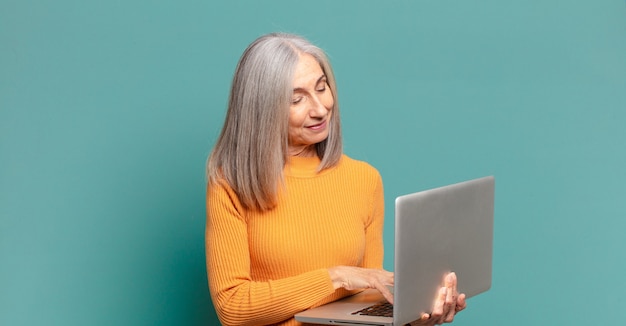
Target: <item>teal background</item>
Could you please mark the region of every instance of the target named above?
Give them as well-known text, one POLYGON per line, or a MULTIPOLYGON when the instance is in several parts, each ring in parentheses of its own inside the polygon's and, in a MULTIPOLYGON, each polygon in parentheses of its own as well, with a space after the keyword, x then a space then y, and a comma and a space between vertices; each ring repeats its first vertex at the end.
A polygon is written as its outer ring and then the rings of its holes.
POLYGON ((623 325, 625 293, 626 161, 626 2, 622 0, 575 1, 547 0, 505 1, 488 0, 336 1, 156 1, 0 0, 0 325, 210 325, 218 323, 208 294, 204 258, 204 163, 222 124, 232 72, 242 51, 256 36, 273 31, 295 32, 305 36, 328 51, 337 75, 347 154, 375 165, 383 176, 387 201, 386 268, 392 268, 393 198, 400 194, 490 174, 497 176, 497 190, 493 288, 469 301, 469 308, 456 318, 455 325, 623 325))

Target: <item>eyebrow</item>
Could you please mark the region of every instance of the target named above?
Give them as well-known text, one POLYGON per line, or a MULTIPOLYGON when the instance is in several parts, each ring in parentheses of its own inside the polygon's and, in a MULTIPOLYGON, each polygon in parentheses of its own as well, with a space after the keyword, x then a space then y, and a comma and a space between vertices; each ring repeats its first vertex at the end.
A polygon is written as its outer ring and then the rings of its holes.
MULTIPOLYGON (((317 80, 315 84, 316 85, 317 85, 322 81, 327 78, 325 74, 322 74, 317 80)), ((298 87, 293 89, 293 92, 304 91, 305 89, 301 87, 298 87)))

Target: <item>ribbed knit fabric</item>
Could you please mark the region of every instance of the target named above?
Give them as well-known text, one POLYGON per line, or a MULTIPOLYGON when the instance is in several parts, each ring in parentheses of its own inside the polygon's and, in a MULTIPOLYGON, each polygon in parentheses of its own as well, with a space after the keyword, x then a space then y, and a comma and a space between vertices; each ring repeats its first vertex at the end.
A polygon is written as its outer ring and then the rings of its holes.
POLYGON ((382 180, 378 172, 366 163, 354 160, 344 155, 338 166, 316 173, 319 159, 292 157, 284 169, 285 190, 280 193, 277 207, 267 212, 244 210, 232 189, 224 183, 209 185, 207 189, 207 214, 206 237, 207 268, 211 297, 222 325, 301 325, 293 317, 297 312, 332 301, 347 295, 348 291, 334 290, 327 268, 343 265, 382 268, 383 252, 382 238, 384 207, 382 180))

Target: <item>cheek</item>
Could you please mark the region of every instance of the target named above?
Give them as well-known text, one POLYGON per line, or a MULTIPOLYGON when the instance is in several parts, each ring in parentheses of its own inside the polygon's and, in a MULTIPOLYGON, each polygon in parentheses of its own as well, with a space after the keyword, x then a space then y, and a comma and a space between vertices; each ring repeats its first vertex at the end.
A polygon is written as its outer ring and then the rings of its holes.
POLYGON ((327 92, 321 100, 322 103, 325 108, 329 110, 332 110, 334 103, 334 98, 330 92, 327 92))
POLYGON ((293 107, 290 109, 289 120, 289 127, 292 128, 296 127, 295 128, 299 127, 303 125, 305 120, 305 117, 306 111, 298 107, 293 107))

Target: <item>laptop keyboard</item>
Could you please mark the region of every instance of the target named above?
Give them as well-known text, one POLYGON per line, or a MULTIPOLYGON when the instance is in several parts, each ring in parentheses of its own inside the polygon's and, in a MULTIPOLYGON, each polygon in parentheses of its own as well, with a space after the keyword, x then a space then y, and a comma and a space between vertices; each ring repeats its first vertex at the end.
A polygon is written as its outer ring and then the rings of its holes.
POLYGON ((358 311, 352 313, 352 315, 363 315, 374 316, 389 317, 393 317, 393 305, 388 302, 381 302, 365 308, 358 311))

